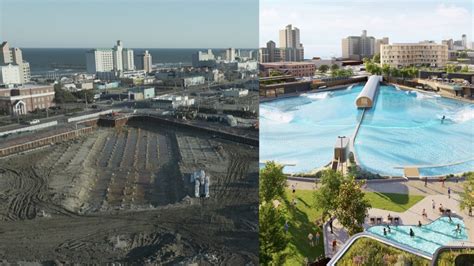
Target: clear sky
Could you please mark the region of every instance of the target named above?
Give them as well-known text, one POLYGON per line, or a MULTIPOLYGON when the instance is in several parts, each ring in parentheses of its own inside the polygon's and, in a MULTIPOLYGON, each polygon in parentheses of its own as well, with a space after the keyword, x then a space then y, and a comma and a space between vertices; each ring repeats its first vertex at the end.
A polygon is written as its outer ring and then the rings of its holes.
POLYGON ((462 34, 467 34, 468 40, 472 40, 474 23, 473 16, 474 0, 447 0, 443 1, 433 0, 295 0, 260 0, 260 46, 264 46, 268 40, 274 40, 278 47, 278 30, 283 28, 288 24, 292 24, 300 29, 301 41, 305 48, 305 58, 310 58, 314 56, 320 56, 326 58, 333 56, 341 56, 341 39, 350 35, 360 35, 363 29, 368 30, 368 35, 376 38, 389 37, 391 43, 414 42, 426 40, 433 40, 437 42, 447 38, 460 39, 462 34))
POLYGON ((142 48, 224 48, 228 47, 247 48, 258 48, 258 0, 98 0, 0 0, 0 41, 7 40, 11 46, 20 47, 81 48, 104 47, 112 47, 117 39, 123 40, 125 47, 142 48))

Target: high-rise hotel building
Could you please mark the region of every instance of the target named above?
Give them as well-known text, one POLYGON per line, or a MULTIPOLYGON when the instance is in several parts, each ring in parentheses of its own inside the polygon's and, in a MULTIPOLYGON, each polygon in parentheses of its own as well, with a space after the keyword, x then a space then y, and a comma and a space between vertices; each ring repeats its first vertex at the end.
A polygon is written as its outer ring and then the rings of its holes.
POLYGON ((28 62, 24 61, 22 56, 22 52, 20 48, 10 48, 8 42, 3 42, 0 46, 0 68, 2 68, 2 76, 0 79, 4 81, 11 81, 15 80, 14 84, 23 84, 29 82, 31 77, 30 66, 28 62), (11 73, 12 66, 14 68, 18 68, 19 74, 19 79, 12 77, 6 77, 7 73, 11 73), (8 70, 3 71, 3 68, 8 69, 8 70))
POLYGON ((291 24, 282 29, 279 32, 279 47, 276 49, 275 42, 271 41, 267 42, 267 46, 259 49, 259 63, 274 62, 298 62, 304 60, 304 48, 302 43, 300 43, 300 31, 297 27, 293 27, 291 24))
POLYGON ((134 57, 133 50, 124 48, 123 47, 122 41, 118 40, 114 48, 96 49, 91 50, 86 53, 86 64, 87 72, 93 74, 100 72, 108 72, 115 71, 120 72, 130 70, 135 70, 134 57))

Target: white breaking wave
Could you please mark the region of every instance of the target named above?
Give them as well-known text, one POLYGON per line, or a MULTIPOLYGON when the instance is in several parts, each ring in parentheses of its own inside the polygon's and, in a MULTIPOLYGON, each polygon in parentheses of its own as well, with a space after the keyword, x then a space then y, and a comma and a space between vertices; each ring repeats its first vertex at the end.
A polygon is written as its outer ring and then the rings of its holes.
POLYGON ((276 108, 266 107, 261 106, 260 109, 260 116, 275 123, 281 123, 279 124, 287 123, 291 122, 293 120, 293 116, 292 114, 286 113, 276 108))
MULTIPOLYGON (((457 111, 451 112, 444 115, 446 120, 449 120, 456 123, 463 123, 474 119, 474 109, 470 107, 464 107, 457 111)), ((442 119, 443 115, 437 115, 438 119, 442 119)))
POLYGON ((441 96, 435 93, 428 93, 430 92, 423 93, 419 92, 415 92, 416 94, 416 98, 419 99, 428 99, 437 98, 441 97, 441 96))
POLYGON ((301 94, 301 96, 306 97, 312 100, 317 100, 324 99, 328 98, 332 96, 332 92, 323 92, 321 93, 305 93, 301 94))
POLYGON ((350 85, 346 90, 351 90, 352 89, 354 85, 350 85))

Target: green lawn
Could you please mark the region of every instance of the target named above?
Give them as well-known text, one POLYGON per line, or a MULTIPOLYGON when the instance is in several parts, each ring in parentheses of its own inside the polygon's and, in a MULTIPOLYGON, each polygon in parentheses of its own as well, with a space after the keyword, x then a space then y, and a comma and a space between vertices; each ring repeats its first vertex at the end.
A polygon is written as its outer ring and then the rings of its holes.
POLYGON ((316 228, 315 220, 321 216, 321 212, 314 208, 314 202, 313 191, 307 190, 297 190, 296 193, 297 204, 295 209, 291 204, 292 199, 292 194, 291 190, 287 190, 287 201, 283 203, 288 211, 287 210, 288 216, 290 243, 284 252, 285 256, 284 261, 284 265, 303 265, 305 257, 312 261, 324 253, 323 240, 321 228, 316 228), (314 235, 318 232, 320 233, 320 239, 319 244, 312 247, 310 245, 307 237, 310 232, 314 235))
POLYGON ((368 199, 374 209, 375 208, 382 209, 390 211, 399 212, 403 212, 409 209, 415 204, 424 198, 424 196, 416 195, 399 194, 391 193, 367 192, 366 195, 366 199, 368 199))
MULTIPOLYGON (((314 192, 310 190, 297 190, 296 193, 297 204, 295 209, 291 204, 293 196, 291 190, 286 190, 287 200, 283 204, 287 210, 288 215, 290 243, 283 253, 282 259, 281 263, 277 262, 277 264, 292 265, 302 265, 305 258, 308 258, 311 262, 324 253, 322 234, 321 228, 316 228, 315 220, 321 217, 321 212, 314 208, 314 192), (311 232, 314 236, 318 231, 321 236, 319 245, 312 247, 309 244, 307 236, 311 232)), ((402 212, 409 208, 425 197, 424 196, 386 193, 369 192, 365 195, 374 208, 378 208, 398 212, 402 212)))

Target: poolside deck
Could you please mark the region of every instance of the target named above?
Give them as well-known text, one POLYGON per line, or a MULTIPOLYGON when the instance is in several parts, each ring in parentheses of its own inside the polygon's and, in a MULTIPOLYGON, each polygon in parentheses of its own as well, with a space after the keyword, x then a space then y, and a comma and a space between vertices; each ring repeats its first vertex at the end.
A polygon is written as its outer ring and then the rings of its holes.
MULTIPOLYGON (((447 182, 443 188, 440 184, 432 182, 425 188, 423 181, 407 181, 408 184, 404 191, 400 191, 401 187, 398 182, 392 183, 371 184, 364 189, 367 191, 375 191, 389 193, 408 193, 409 191, 418 192, 414 194, 421 194, 426 196, 425 198, 407 210, 402 213, 374 208, 370 208, 368 217, 375 216, 382 216, 385 222, 388 215, 400 217, 400 224, 405 225, 416 225, 420 220, 424 225, 431 222, 442 216, 438 209, 441 203, 444 208, 449 208, 452 212, 452 216, 457 216, 463 219, 467 230, 468 240, 465 242, 474 244, 474 217, 469 217, 466 210, 461 211, 459 207, 459 194, 462 190, 462 183, 447 182), (449 186, 451 189, 451 199, 446 192, 449 186), (427 219, 421 215, 424 208, 427 214, 427 219), (432 200, 435 201, 436 207, 434 212, 432 208, 432 200)), ((350 237, 342 226, 335 220, 333 224, 333 228, 334 234, 331 234, 329 226, 324 227, 325 243, 325 256, 331 257, 343 246, 350 237), (337 247, 335 251, 332 250, 332 243, 334 239, 337 243, 337 247)), ((370 228, 369 220, 367 217, 363 228, 370 228)), ((300 190, 303 184, 300 184, 300 190)))

